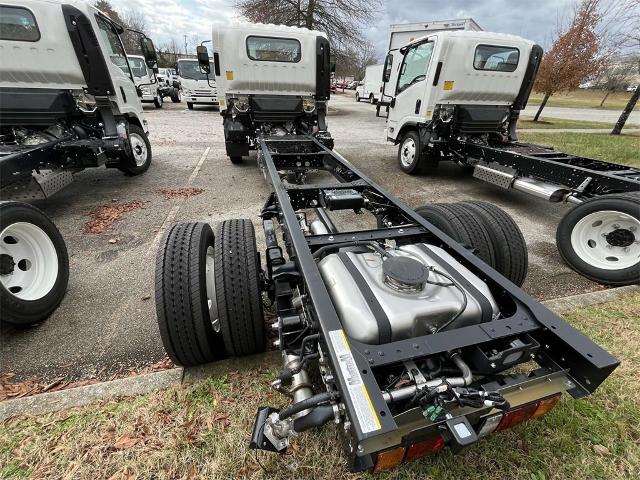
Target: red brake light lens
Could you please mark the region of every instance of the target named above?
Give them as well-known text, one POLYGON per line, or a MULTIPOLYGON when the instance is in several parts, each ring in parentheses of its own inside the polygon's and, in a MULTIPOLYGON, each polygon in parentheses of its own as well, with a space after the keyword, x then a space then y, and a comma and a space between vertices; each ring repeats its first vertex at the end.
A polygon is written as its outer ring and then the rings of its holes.
POLYGON ((428 455, 436 453, 444 448, 444 438, 439 434, 438 436, 430 438, 426 440, 412 445, 407 448, 406 456, 404 460, 407 462, 415 460, 428 455))
POLYGON ((500 431, 517 425, 531 418, 539 406, 539 402, 536 402, 516 408, 505 413, 495 431, 500 431))

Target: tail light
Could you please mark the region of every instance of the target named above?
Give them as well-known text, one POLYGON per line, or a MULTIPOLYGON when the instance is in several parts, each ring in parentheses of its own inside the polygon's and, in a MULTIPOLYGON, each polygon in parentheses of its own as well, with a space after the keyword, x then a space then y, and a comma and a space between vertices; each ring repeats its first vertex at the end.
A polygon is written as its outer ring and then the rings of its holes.
POLYGON ((512 427, 529 419, 535 419, 543 416, 551 410, 557 404, 561 397, 561 393, 554 395, 535 402, 518 407, 503 414, 501 413, 488 417, 480 429, 478 436, 483 437, 495 431, 500 431, 512 427))
POLYGON ((439 452, 444 446, 444 441, 443 436, 439 435, 437 436, 418 443, 416 443, 408 447, 407 450, 404 461, 407 462, 411 461, 439 452))
POLYGON ((510 428, 527 420, 530 419, 537 409, 538 407, 538 402, 534 402, 511 410, 504 414, 495 431, 499 431, 510 428))
POLYGON ((401 447, 393 449, 378 453, 376 464, 373 472, 378 472, 392 469, 398 466, 403 461, 405 453, 405 447, 401 447))

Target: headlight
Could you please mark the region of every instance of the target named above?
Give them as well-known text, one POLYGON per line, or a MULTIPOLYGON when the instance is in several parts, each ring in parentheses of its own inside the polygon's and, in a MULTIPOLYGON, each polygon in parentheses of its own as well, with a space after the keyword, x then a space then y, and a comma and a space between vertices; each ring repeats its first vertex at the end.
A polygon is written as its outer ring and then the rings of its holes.
POLYGON ((77 106, 80 110, 87 113, 93 113, 96 109, 96 101, 94 96, 90 94, 84 92, 80 92, 73 95, 77 106))
POLYGON ((150 94, 150 90, 149 86, 146 85, 141 87, 141 92, 142 90, 143 94, 150 94))
POLYGON ((248 96, 242 95, 243 96, 238 96, 232 99, 234 108, 240 113, 246 113, 249 109, 249 100, 248 96))
POLYGON ((447 123, 451 121, 454 113, 455 107, 451 105, 441 105, 437 107, 437 108, 435 117, 444 123, 447 123))
POLYGON ((304 97, 303 100, 303 109, 305 113, 312 113, 315 109, 316 108, 315 103, 315 99, 310 97, 304 97))
POLYGON ((185 88, 183 90, 183 94, 187 96, 190 96, 192 93, 193 92, 189 89, 185 88))

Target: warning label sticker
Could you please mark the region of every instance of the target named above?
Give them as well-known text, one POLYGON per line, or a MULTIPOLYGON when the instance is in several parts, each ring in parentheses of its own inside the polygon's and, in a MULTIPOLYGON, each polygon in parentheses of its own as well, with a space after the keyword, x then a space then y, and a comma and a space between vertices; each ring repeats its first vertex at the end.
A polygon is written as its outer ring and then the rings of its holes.
POLYGON ((329 338, 336 353, 342 374, 347 383, 348 392, 351 398, 355 408, 359 424, 363 433, 368 433, 380 429, 381 425, 379 419, 371 401, 369 394, 365 386, 343 330, 334 330, 329 332, 329 338))

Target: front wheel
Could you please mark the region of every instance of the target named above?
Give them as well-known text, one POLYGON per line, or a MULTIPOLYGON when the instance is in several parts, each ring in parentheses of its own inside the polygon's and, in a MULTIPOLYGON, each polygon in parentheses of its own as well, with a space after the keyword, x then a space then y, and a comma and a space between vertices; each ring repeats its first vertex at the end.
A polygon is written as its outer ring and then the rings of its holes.
POLYGON ((358 92, 357 91, 355 95, 355 99, 358 103, 360 101, 360 97, 358 92))
POLYGON ((154 106, 157 108, 162 108, 163 104, 163 99, 161 95, 159 93, 154 99, 154 106))
POLYGON ((31 205, 19 202, 0 202, 0 293, 1 315, 0 320, 16 326, 25 327, 42 321, 49 317, 61 302, 66 292, 69 275, 68 255, 65 243, 58 229, 44 213, 31 205))
POLYGON ((146 134, 142 128, 136 125, 130 125, 129 130, 130 152, 128 156, 123 157, 118 168, 126 174, 132 176, 139 175, 147 171, 151 164, 152 154, 150 142, 146 134))
POLYGON ((194 104, 190 102, 187 102, 187 106, 189 110, 193 110, 194 108, 194 104))
POLYGON ((373 94, 370 94, 370 95, 368 99, 370 104, 374 104, 375 103, 373 94))
POLYGON ((172 88, 171 92, 170 97, 173 103, 181 103, 181 95, 180 90, 176 88, 172 88))
POLYGON ((398 152, 398 162, 402 171, 409 174, 415 174, 419 171, 421 159, 421 145, 419 136, 417 132, 413 130, 406 132, 399 145, 398 152))
POLYGON ((564 216, 557 229, 556 240, 559 252, 564 260, 573 270, 590 279, 603 284, 616 286, 636 284, 640 283, 640 196, 629 194, 610 194, 586 201, 575 207, 564 216))

